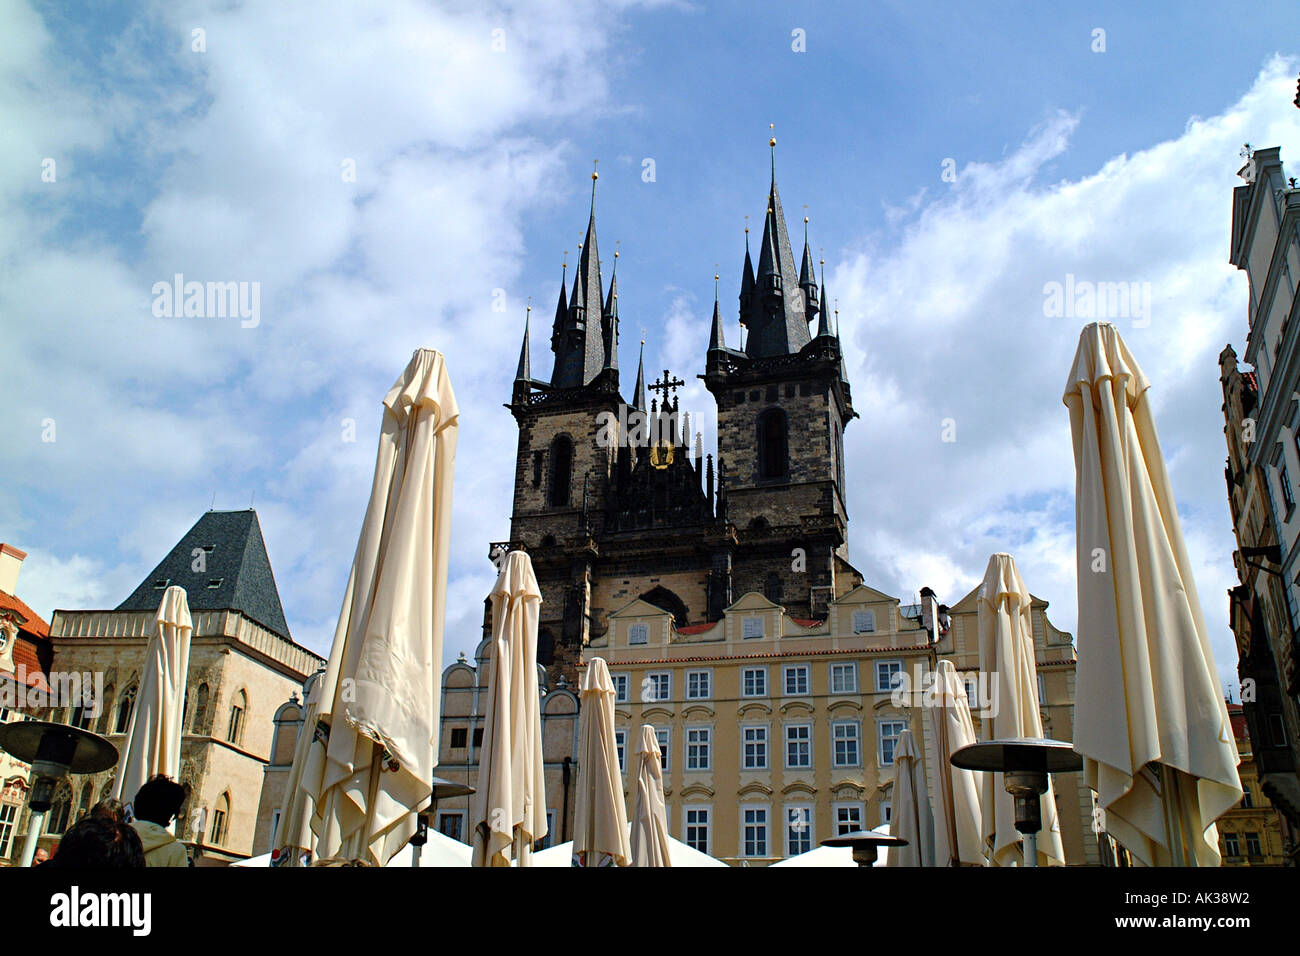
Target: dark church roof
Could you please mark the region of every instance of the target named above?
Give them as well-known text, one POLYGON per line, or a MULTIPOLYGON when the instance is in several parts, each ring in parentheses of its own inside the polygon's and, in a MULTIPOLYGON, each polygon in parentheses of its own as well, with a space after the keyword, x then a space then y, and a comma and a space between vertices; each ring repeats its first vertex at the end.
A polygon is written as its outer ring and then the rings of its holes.
POLYGON ((117 610, 122 611, 156 610, 166 586, 175 585, 185 588, 191 611, 236 610, 287 640, 290 636, 256 513, 252 509, 239 511, 207 511, 117 610), (203 571, 193 571, 196 548, 205 550, 203 571))

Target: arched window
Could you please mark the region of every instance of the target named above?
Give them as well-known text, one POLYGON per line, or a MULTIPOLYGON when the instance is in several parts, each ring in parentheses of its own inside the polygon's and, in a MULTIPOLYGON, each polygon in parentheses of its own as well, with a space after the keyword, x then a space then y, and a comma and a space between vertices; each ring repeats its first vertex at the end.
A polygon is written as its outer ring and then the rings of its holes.
POLYGON ((769 408, 759 416, 757 424, 758 472, 760 478, 782 478, 788 475, 787 417, 784 411, 778 408, 769 408))
POLYGON ((765 597, 770 601, 776 604, 782 604, 783 588, 780 576, 776 573, 772 573, 767 576, 764 591, 765 597))
POLYGON ((213 811, 210 832, 210 843, 219 846, 223 844, 227 836, 230 811, 230 800, 229 793, 225 792, 219 797, 213 811))
POLYGON ((549 497, 549 504, 553 507, 567 507, 570 502, 570 488, 572 477, 573 455, 573 444, 567 435, 559 435, 551 442, 551 481, 549 497))
POLYGON ((73 795, 70 784, 65 780, 59 784, 47 817, 46 832, 52 834, 63 834, 67 828, 72 808, 73 795))
POLYGON ((689 609, 678 595, 669 589, 660 585, 641 595, 641 599, 661 609, 669 612, 673 617, 675 625, 679 628, 687 626, 689 621, 689 609))
POLYGON ((132 685, 123 692, 118 707, 114 733, 123 735, 129 731, 137 690, 136 685, 132 685))
POLYGON ((205 682, 199 685, 197 692, 191 732, 195 734, 203 734, 205 729, 204 724, 209 701, 209 685, 205 682))
POLYGON ((91 782, 86 782, 83 787, 81 792, 77 817, 78 820, 82 818, 88 814, 94 804, 93 785, 91 782))
POLYGON ((95 729, 97 733, 103 734, 107 732, 113 712, 115 697, 115 687, 110 683, 106 688, 103 695, 102 708, 97 721, 95 729))
POLYGON ((245 714, 247 707, 247 694, 241 689, 236 695, 231 707, 228 729, 227 739, 230 743, 238 745, 242 742, 242 734, 244 726, 245 714))

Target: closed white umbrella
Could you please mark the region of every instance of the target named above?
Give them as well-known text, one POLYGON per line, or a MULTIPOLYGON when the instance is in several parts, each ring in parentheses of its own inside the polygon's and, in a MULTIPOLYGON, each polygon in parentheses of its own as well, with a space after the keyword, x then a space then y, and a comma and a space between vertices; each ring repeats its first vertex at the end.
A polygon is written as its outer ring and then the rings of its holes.
POLYGON ((936 781, 934 811, 935 862, 939 866, 984 865, 981 831, 981 773, 953 767, 950 758, 955 751, 976 741, 965 688, 950 660, 940 660, 935 673, 935 701, 929 712, 935 755, 933 773, 936 781))
MULTIPOLYGON (((985 740, 1043 737, 1031 615, 1032 598, 1010 554, 992 554, 977 595, 980 670, 990 689, 986 707, 993 712, 983 722, 985 740)), ((982 800, 983 818, 982 833, 991 866, 1020 865, 1023 861, 1020 835, 1015 829, 1014 797, 1005 790, 1002 773, 984 773, 982 800)), ((1065 860, 1051 779, 1040 798, 1042 829, 1037 841, 1038 865, 1065 865, 1065 860)))
POLYGON ((662 777, 662 757, 654 727, 643 724, 636 753, 635 792, 631 825, 630 853, 632 866, 643 867, 672 866, 662 777))
POLYGON ((272 839, 272 847, 286 857, 282 865, 292 867, 302 865, 302 855, 311 851, 316 843, 310 826, 312 816, 311 799, 303 785, 305 777, 313 776, 319 779, 320 769, 323 765, 325 739, 317 735, 323 672, 318 672, 309 680, 302 712, 302 721, 297 734, 293 761, 285 791, 285 804, 272 839), (314 773, 308 768, 314 757, 318 765, 314 773))
POLYGON ((342 856, 384 866, 416 830, 415 811, 430 800, 439 724, 440 682, 454 463, 458 432, 458 410, 442 354, 420 348, 383 400, 383 419, 372 489, 321 689, 319 719, 329 727, 328 742, 308 762, 319 778, 303 781, 314 801, 313 829, 319 858, 342 856))
POLYGON ((479 774, 471 819, 475 866, 530 866, 532 858, 532 844, 547 833, 539 690, 536 665, 538 620, 541 597, 530 559, 524 551, 511 551, 505 557, 490 596, 492 626, 491 665, 483 743, 480 753, 479 774))
POLYGON ((1076 471, 1077 575, 1079 617, 1074 749, 1083 757, 1085 780, 1098 794, 1110 832, 1140 861, 1149 865, 1220 865, 1215 819, 1241 799, 1237 751, 1147 393, 1150 385, 1113 324, 1092 322, 1083 329, 1063 399, 1069 409, 1076 471))
POLYGON ((605 661, 597 656, 589 661, 582 678, 579 752, 580 768, 575 810, 574 857, 579 866, 628 866, 631 859, 626 811, 614 729, 614 709, 616 692, 605 661))
POLYGON ((174 780, 179 779, 186 683, 193 626, 185 590, 177 585, 165 589, 156 615, 152 633, 146 651, 146 664, 139 686, 125 741, 121 749, 111 792, 113 798, 130 803, 144 783, 155 775, 163 774, 174 780))
POLYGON ((910 729, 905 728, 899 738, 894 752, 894 782, 891 801, 891 816, 889 834, 907 841, 907 846, 887 848, 886 865, 890 867, 934 866, 933 823, 924 772, 910 729))

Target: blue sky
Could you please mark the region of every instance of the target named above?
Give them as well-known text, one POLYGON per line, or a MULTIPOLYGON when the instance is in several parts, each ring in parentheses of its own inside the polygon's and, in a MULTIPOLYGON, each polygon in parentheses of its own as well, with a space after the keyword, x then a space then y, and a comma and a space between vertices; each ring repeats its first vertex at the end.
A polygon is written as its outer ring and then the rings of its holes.
MULTIPOLYGON (((1230 200, 1241 142, 1300 150, 1300 111, 1290 105, 1300 51, 1285 44, 1288 5, 1254 4, 1249 17, 1211 4, 962 4, 564 3, 233 6, 192 2, 83 7, 0 0, 0 314, 9 389, 0 421, 0 539, 29 551, 18 591, 38 610, 116 606, 205 509, 257 506, 294 637, 323 653, 332 632, 370 482, 381 398, 416 346, 445 351, 463 411, 446 655, 473 649, 492 572, 485 545, 507 537, 514 425, 505 409, 528 296, 543 330, 552 317, 562 252, 573 253, 586 223, 592 158, 599 158, 597 228, 606 265, 618 240, 623 368, 634 370, 639 329, 647 329, 647 364, 693 380, 704 364, 715 262, 732 335, 746 215, 761 218, 768 176, 768 123, 775 123, 777 176, 794 235, 807 203, 813 246, 825 249, 830 294, 839 301, 858 419, 846 432, 852 558, 872 585, 908 600, 924 584, 953 602, 976 584, 991 551, 1010 549, 1057 626, 1074 630, 1073 471, 1062 389, 1081 323, 1043 315, 1043 284, 1066 276, 1151 283, 1154 310, 1147 328, 1116 321, 1154 383, 1157 416, 1224 679, 1234 671, 1224 591, 1232 582, 1216 357, 1226 342, 1245 345, 1245 280, 1226 263, 1230 200), (153 317, 150 288, 178 271, 193 279, 262 283, 262 322, 153 317), (958 441, 938 441, 945 417, 957 421, 958 441), (944 159, 956 161, 957 182, 940 179, 944 159), (41 181, 44 159, 56 160, 56 182, 41 181), (339 176, 343 161, 356 161, 357 182, 339 176), (807 52, 792 51, 793 30, 805 31, 807 52), (505 289, 506 312, 492 311, 494 289, 505 289), (57 441, 41 441, 45 420, 56 422, 57 441)), ((534 374, 550 374, 545 332, 534 337, 534 374)), ((696 383, 684 403, 707 412, 707 405, 696 383)))

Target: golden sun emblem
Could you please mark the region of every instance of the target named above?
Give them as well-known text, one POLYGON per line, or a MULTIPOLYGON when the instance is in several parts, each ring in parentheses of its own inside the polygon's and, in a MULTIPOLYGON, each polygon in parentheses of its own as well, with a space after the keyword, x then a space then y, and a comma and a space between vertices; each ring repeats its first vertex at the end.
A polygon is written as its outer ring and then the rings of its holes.
POLYGON ((651 465, 655 468, 660 470, 665 469, 672 464, 674 457, 675 447, 671 445, 656 445, 651 447, 651 465))

